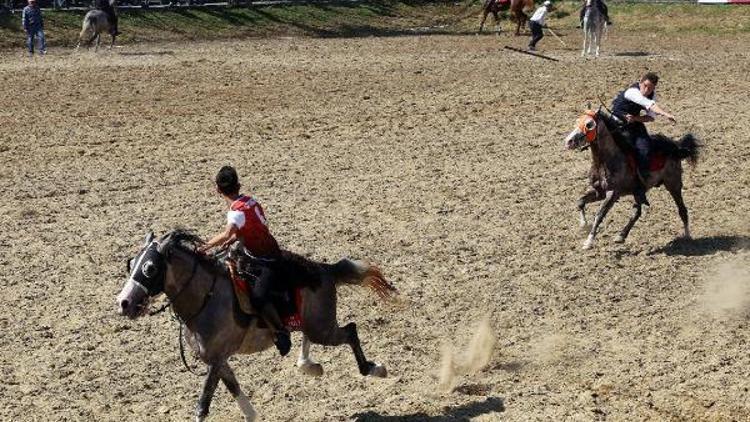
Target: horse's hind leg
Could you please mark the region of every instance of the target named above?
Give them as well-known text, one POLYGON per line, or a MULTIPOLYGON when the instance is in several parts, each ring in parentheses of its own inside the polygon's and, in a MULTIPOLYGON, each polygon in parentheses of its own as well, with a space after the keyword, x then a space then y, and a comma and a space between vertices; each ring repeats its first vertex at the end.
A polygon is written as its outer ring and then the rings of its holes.
POLYGON ((201 395, 197 404, 195 414, 196 418, 196 422, 202 422, 207 417, 212 398, 216 389, 219 380, 220 366, 222 365, 208 365, 208 372, 204 381, 204 384, 201 395))
POLYGON ((249 399, 242 391, 231 368, 225 363, 220 369, 219 376, 229 392, 237 402, 238 405, 243 413, 246 422, 251 422, 255 421, 257 417, 257 413, 250 402, 249 399))
POLYGON ((676 183, 668 183, 665 179, 665 187, 668 191, 672 197, 674 201, 677 206, 679 215, 682 221, 684 229, 684 238, 689 239, 691 238, 689 227, 689 223, 688 212, 687 207, 685 206, 682 194, 682 181, 680 180, 676 183))
POLYGON ((607 214, 618 198, 619 194, 618 196, 614 191, 607 191, 605 199, 598 212, 597 213, 589 235, 586 241, 584 242, 583 249, 589 249, 593 246, 597 232, 599 226, 607 214))
POLYGON ((386 368, 368 360, 362 350, 355 323, 350 323, 343 327, 338 327, 334 322, 333 326, 324 332, 320 333, 310 333, 310 340, 318 344, 329 346, 337 346, 343 344, 348 344, 352 349, 355 356, 360 373, 365 376, 369 375, 379 377, 385 377, 387 374, 386 368))
POLYGON ((303 336, 300 354, 296 364, 301 372, 307 375, 316 376, 320 376, 323 374, 323 370, 322 366, 318 363, 314 362, 309 356, 309 352, 311 343, 307 336, 303 334, 303 336))

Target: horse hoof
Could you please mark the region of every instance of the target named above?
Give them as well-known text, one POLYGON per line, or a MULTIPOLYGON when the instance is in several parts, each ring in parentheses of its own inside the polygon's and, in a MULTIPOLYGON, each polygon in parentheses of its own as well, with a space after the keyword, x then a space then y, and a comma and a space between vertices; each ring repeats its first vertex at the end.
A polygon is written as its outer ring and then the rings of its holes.
POLYGON ((588 240, 584 242, 583 245, 582 249, 584 250, 588 250, 592 249, 593 245, 594 242, 588 240))
POLYGON ((298 365, 299 371, 306 375, 316 377, 322 376, 324 371, 321 364, 315 363, 303 363, 305 364, 298 365))
POLYGON ((620 244, 625 242, 625 238, 621 235, 618 235, 614 240, 614 242, 620 244))
POLYGON ((387 371, 385 367, 381 365, 375 364, 369 371, 368 375, 374 377, 383 378, 387 377, 387 371))

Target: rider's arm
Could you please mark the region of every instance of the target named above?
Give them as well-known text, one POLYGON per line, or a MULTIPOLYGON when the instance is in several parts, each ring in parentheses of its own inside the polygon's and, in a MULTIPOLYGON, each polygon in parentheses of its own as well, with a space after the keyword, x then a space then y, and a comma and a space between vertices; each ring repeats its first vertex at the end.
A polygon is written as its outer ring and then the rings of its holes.
POLYGON ((236 240, 237 236, 238 230, 236 226, 232 224, 228 224, 224 231, 222 233, 218 234, 212 238, 206 243, 199 248, 199 252, 205 252, 210 249, 217 246, 224 246, 236 240))
POLYGON ((673 123, 675 123, 676 122, 675 117, 671 114, 662 109, 658 104, 654 103, 649 109, 649 111, 665 117, 673 123))

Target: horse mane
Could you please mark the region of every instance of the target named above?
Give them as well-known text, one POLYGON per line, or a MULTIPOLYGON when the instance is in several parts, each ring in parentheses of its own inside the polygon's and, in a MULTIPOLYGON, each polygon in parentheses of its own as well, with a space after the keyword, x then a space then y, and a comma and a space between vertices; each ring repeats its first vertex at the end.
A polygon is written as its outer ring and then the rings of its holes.
POLYGON ((197 248, 205 243, 200 237, 191 230, 182 227, 178 227, 173 230, 162 237, 161 241, 162 247, 168 255, 174 247, 175 248, 196 258, 200 262, 224 271, 225 266, 218 258, 211 256, 198 253, 197 248))

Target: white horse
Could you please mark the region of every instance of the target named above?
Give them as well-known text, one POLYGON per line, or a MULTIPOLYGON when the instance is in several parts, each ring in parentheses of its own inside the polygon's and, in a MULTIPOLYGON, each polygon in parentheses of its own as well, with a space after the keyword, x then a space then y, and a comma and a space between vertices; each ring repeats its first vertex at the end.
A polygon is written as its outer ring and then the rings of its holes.
POLYGON ((583 47, 581 56, 585 57, 587 53, 587 46, 588 48, 588 54, 591 55, 599 56, 601 42, 605 29, 605 20, 603 15, 599 9, 593 2, 593 0, 586 0, 586 9, 583 21, 583 47))
MULTIPOLYGON (((82 30, 79 36, 79 41, 76 47, 76 52, 80 47, 83 42, 88 48, 95 39, 95 51, 98 51, 102 33, 110 33, 111 27, 107 15, 104 11, 96 9, 88 12, 83 19, 82 30)), ((114 46, 116 36, 111 34, 111 42, 108 49, 110 49, 114 46)), ((111 7, 116 8, 116 0, 109 0, 111 7)))

